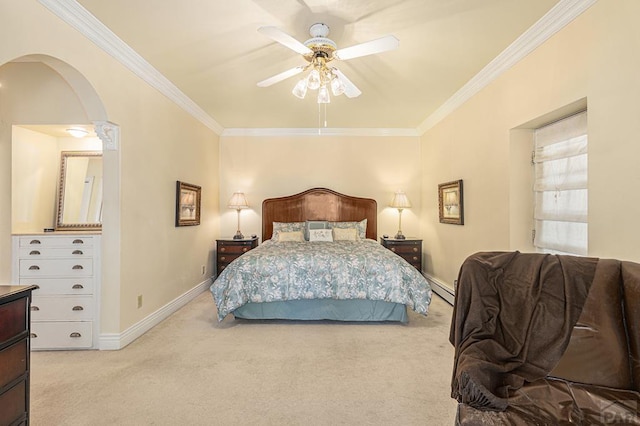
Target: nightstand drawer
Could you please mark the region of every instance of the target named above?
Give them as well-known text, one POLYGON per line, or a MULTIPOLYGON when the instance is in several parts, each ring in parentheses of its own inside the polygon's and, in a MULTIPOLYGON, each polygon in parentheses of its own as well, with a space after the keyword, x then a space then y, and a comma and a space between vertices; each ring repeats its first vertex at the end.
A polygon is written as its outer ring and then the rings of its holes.
POLYGON ((403 240, 397 239, 391 239, 383 237, 381 240, 381 244, 386 248, 395 253, 417 269, 421 271, 422 269, 422 240, 418 239, 407 239, 403 240))
POLYGON ((239 255, 244 253, 254 248, 250 244, 236 245, 228 244, 224 243, 224 244, 218 246, 218 254, 228 254, 232 255, 234 254, 239 255))
POLYGON ((235 240, 233 239, 220 239, 216 240, 216 246, 217 274, 220 274, 227 266, 231 262, 247 252, 258 246, 258 240, 257 236, 252 238, 235 240))
POLYGON ((421 250, 421 244, 390 244, 386 247, 392 251, 399 254, 420 254, 421 250))

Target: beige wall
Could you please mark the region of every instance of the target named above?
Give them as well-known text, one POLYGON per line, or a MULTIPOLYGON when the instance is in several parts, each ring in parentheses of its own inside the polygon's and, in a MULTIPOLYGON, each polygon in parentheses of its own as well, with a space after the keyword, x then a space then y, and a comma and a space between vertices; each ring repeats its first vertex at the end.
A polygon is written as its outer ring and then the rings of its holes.
MULTIPOLYGON (((100 99, 94 99, 79 95, 76 99, 49 96, 52 92, 45 83, 34 86, 34 91, 42 93, 36 105, 32 101, 0 99, 3 107, 0 111, 0 202, 7 207, 11 201, 11 124, 83 124, 92 119, 106 119, 120 126, 120 150, 105 152, 102 300, 102 333, 117 333, 123 331, 206 279, 212 272, 212 241, 218 236, 218 136, 154 89, 149 86, 75 30, 52 14, 35 1, 0 0, 0 39, 12 42, 0 44, 0 69, 21 64, 6 64, 14 59, 33 54, 49 55, 76 69, 87 81, 100 99), (175 180, 182 180, 203 186, 202 223, 199 227, 174 228, 175 180), (108 116, 99 118, 84 113, 84 120, 66 117, 67 107, 74 111, 101 102, 108 116), (143 295, 143 308, 137 309, 137 295, 143 295), (201 265, 208 267, 205 275, 201 275, 201 265)), ((11 219, 6 212, 0 219, 0 241, 3 278, 10 277, 5 259, 10 258, 11 219)), ((1 82, 0 92, 6 89, 6 82, 1 82)))
MULTIPOLYGON (((101 151, 102 144, 98 137, 78 139, 70 137, 53 137, 40 132, 13 125, 11 156, 11 211, 12 233, 34 233, 43 232, 43 228, 55 228, 56 220, 60 171, 60 160, 62 151, 101 151)), ((83 183, 83 178, 78 181, 83 183)))
POLYGON ((236 212, 225 207, 234 191, 245 191, 251 209, 241 211, 241 229, 244 235, 256 234, 261 237, 261 203, 266 198, 290 195, 315 187, 325 187, 344 194, 375 199, 378 205, 378 235, 395 235, 398 229, 398 211, 388 207, 395 191, 400 189, 406 192, 414 207, 403 212, 402 231, 407 236, 419 236, 420 196, 420 143, 418 137, 387 137, 293 136, 234 137, 221 138, 220 157, 220 196, 221 234, 228 236, 235 234, 237 217, 236 212))
POLYGON ((577 105, 586 97, 589 114, 589 255, 640 261, 637 239, 640 201, 637 190, 640 180, 637 164, 640 152, 637 136, 640 132, 640 80, 636 77, 640 64, 640 37, 636 20, 640 13, 640 2, 633 0, 600 1, 511 69, 422 136, 423 203, 421 228, 429 255, 427 271, 439 280, 452 285, 462 261, 473 252, 489 250, 531 249, 525 236, 531 221, 526 204, 531 190, 526 152, 519 143, 527 144, 526 131, 518 128, 541 117, 570 105, 577 105), (439 224, 437 212, 437 183, 464 178, 465 226, 439 224), (518 164, 510 162, 519 158, 522 162, 518 164))

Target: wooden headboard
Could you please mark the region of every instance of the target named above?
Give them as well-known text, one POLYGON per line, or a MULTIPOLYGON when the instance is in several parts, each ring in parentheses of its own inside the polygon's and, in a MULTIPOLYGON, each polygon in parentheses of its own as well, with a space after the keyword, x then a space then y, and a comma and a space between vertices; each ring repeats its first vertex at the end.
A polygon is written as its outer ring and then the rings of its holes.
POLYGON ((373 199, 349 196, 324 188, 312 188, 301 193, 284 197, 265 199, 262 204, 262 241, 270 240, 273 230, 273 222, 303 222, 307 220, 346 221, 360 221, 367 218, 366 238, 377 240, 377 202, 373 199))

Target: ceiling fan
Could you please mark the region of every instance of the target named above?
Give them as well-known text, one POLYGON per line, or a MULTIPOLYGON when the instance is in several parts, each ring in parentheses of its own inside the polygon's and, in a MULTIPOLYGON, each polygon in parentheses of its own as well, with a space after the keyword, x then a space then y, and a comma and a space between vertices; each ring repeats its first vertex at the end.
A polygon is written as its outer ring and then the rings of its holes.
POLYGON ((317 103, 330 103, 329 89, 335 97, 343 93, 350 98, 355 98, 362 93, 341 71, 334 67, 327 65, 334 60, 347 60, 392 50, 399 47, 399 41, 395 36, 390 35, 346 48, 338 49, 336 43, 328 38, 329 28, 325 23, 316 23, 311 26, 309 30, 311 38, 302 43, 278 28, 273 26, 259 27, 258 32, 302 55, 309 63, 303 66, 298 66, 256 83, 260 87, 267 87, 310 69, 311 71, 307 76, 298 81, 292 92, 296 97, 304 98, 308 89, 318 90, 317 103))

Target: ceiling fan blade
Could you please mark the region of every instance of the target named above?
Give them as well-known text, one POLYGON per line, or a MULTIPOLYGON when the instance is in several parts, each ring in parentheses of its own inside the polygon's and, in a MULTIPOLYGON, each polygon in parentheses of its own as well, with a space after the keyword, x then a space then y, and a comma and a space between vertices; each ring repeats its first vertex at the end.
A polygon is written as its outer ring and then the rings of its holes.
POLYGON ((345 95, 350 98, 354 98, 359 96, 363 93, 339 70, 335 68, 333 70, 343 84, 345 88, 345 95))
POLYGON ((390 35, 374 40, 349 47, 343 49, 339 49, 334 52, 334 56, 341 60, 346 60, 383 52, 396 49, 399 47, 399 41, 394 35, 390 35))
POLYGON ((288 70, 266 79, 257 83, 257 86, 262 87, 267 87, 274 84, 300 73, 306 68, 302 66, 299 66, 288 70))
POLYGON ((271 39, 287 47, 300 54, 305 55, 313 53, 312 50, 307 47, 302 43, 278 28, 274 26, 266 26, 258 28, 258 32, 271 39))

